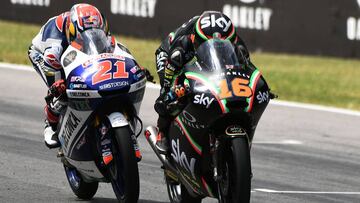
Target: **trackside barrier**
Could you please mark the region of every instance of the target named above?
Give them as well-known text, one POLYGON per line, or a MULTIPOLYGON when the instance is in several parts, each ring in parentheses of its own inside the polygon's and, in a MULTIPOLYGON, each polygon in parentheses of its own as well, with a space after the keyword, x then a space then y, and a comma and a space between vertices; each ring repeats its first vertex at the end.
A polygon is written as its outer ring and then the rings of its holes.
POLYGON ((74 3, 85 2, 96 5, 108 18, 112 32, 139 37, 150 38, 156 38, 163 37, 175 28, 195 15, 199 14, 204 10, 217 10, 226 13, 231 19, 250 49, 263 51, 280 52, 347 57, 360 57, 360 0, 254 0, 183 0, 179 1, 171 0, 93 0, 89 1, 67 0, 2 0, 0 8, 0 19, 4 19, 38 24, 45 23, 47 19, 69 9, 74 3))

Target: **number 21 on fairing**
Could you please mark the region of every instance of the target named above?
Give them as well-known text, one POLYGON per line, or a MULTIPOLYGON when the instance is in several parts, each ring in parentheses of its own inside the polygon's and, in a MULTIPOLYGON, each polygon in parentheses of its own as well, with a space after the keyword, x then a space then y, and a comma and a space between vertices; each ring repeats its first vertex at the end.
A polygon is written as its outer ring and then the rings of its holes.
POLYGON ((219 96, 221 100, 222 99, 229 98, 234 96, 239 97, 243 97, 247 98, 252 96, 252 93, 253 95, 251 88, 247 85, 249 84, 249 80, 240 78, 234 78, 231 82, 230 84, 231 90, 229 90, 229 86, 227 80, 225 79, 221 80, 220 83, 220 92, 219 96))
POLYGON ((129 75, 127 71, 126 73, 125 66, 125 62, 123 61, 116 61, 114 65, 111 60, 106 60, 101 62, 98 65, 98 71, 93 75, 92 80, 92 85, 94 85, 111 79, 128 78, 129 75), (116 70, 115 72, 109 72, 111 71, 113 66, 115 66, 116 70))

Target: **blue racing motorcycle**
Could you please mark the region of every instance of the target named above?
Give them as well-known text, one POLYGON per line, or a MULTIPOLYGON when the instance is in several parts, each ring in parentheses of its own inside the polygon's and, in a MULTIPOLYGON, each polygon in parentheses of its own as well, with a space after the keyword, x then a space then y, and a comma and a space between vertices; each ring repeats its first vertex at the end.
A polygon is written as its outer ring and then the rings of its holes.
MULTIPOLYGON (((66 49, 61 59, 66 80, 66 93, 64 101, 68 103, 66 108, 62 109, 58 130, 58 137, 61 144, 59 153, 71 188, 80 199, 91 199, 97 191, 99 182, 110 182, 119 202, 137 202, 139 194, 139 185, 138 162, 141 158, 136 138, 136 124, 142 124, 138 116, 138 112, 143 98, 146 82, 145 73, 139 66, 132 55, 128 53, 126 49, 105 35, 102 30, 86 30, 66 49)), ((48 98, 49 103, 53 102, 57 98, 48 98)))

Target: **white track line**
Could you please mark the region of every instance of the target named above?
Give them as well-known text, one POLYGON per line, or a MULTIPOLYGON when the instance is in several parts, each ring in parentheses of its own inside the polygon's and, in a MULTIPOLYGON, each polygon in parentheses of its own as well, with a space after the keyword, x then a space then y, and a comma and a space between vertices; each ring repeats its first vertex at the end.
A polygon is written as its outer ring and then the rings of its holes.
POLYGON ((279 100, 274 100, 276 101, 271 101, 271 104, 281 106, 291 107, 312 110, 328 112, 340 114, 343 114, 353 116, 359 116, 360 118, 360 113, 359 111, 355 111, 344 109, 332 107, 328 107, 319 105, 309 104, 294 102, 283 101, 279 100))
MULTIPOLYGON (((293 102, 274 100, 276 101, 271 101, 271 104, 274 105, 289 107, 306 109, 311 110, 321 111, 334 113, 360 117, 360 113, 359 111, 355 111, 344 109, 331 107, 327 107, 319 105, 307 104, 303 103, 293 102)), ((0 62, 0 68, 17 70, 28 71, 34 71, 34 70, 31 66, 5 63, 0 62)), ((146 87, 153 89, 160 89, 160 86, 156 84, 151 83, 147 83, 146 87)))
POLYGON ((271 145, 302 145, 303 143, 302 141, 294 140, 283 140, 279 141, 254 141, 253 144, 271 145))
POLYGON ((0 64, 0 68, 8 69, 17 70, 26 71, 35 72, 35 71, 31 66, 23 65, 16 64, 4 63, 1 62, 0 64))
POLYGON ((256 188, 258 189, 254 189, 254 191, 259 192, 269 193, 286 194, 332 194, 349 195, 360 195, 360 192, 353 192, 343 191, 345 192, 337 191, 281 191, 268 189, 260 188, 256 188))

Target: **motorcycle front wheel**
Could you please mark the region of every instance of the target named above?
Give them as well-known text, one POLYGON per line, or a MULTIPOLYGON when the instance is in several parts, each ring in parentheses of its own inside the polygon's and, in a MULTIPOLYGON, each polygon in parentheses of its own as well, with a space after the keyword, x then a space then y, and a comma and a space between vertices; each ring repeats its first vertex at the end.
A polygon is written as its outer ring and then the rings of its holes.
POLYGON ((186 188, 181 184, 166 176, 168 175, 164 174, 167 187, 168 195, 171 203, 201 203, 202 199, 201 197, 192 197, 188 192, 186 188))
POLYGON ((138 166, 133 145, 132 137, 132 131, 129 126, 126 126, 118 128, 114 128, 113 151, 113 160, 109 167, 109 172, 111 180, 112 187, 115 194, 119 202, 126 203, 132 203, 138 201, 139 193, 139 179, 138 166))
POLYGON ((219 193, 219 202, 224 203, 246 203, 250 202, 251 186, 251 169, 250 150, 247 138, 243 137, 241 138, 234 138, 228 142, 229 146, 224 150, 224 158, 221 165, 222 175, 222 180, 218 183, 219 193))

